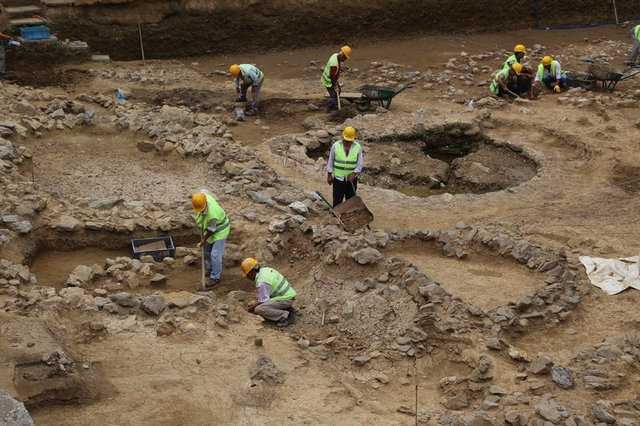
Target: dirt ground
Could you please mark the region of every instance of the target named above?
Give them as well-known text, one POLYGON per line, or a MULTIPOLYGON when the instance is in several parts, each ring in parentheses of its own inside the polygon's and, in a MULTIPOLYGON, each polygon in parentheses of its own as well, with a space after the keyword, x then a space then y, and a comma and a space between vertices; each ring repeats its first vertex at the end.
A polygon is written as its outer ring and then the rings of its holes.
MULTIPOLYGON (((628 43, 628 29, 600 27, 587 29, 430 36, 358 42, 344 78, 347 92, 373 81, 394 85, 422 76, 414 87, 397 96, 389 111, 373 110, 337 123, 325 114, 318 70, 336 45, 232 56, 228 55, 140 62, 82 63, 58 68, 74 82, 43 87, 53 98, 112 97, 118 87, 130 94, 126 107, 83 104, 105 118, 92 127, 77 127, 16 137, 16 143, 29 149, 31 158, 21 164, 14 180, 5 179, 7 193, 32 181, 28 194, 45 197, 47 208, 29 213, 36 230, 0 247, 0 259, 45 239, 63 241, 65 250, 24 250, 22 261, 39 282, 0 291, 0 307, 4 312, 43 320, 76 360, 87 360, 112 389, 101 397, 69 404, 37 403, 29 407, 37 425, 103 425, 315 424, 544 424, 537 406, 550 398, 588 419, 588 423, 569 423, 569 415, 551 424, 595 424, 591 406, 599 400, 614 401, 621 424, 640 424, 640 413, 622 414, 626 402, 640 399, 639 361, 628 342, 603 355, 610 344, 640 331, 640 293, 634 289, 609 297, 587 282, 576 256, 627 257, 640 251, 638 164, 640 77, 620 83, 616 93, 542 95, 539 99, 485 107, 468 105, 486 97, 486 80, 515 41, 541 45, 532 56, 548 52, 558 55, 565 69, 584 69, 580 58, 605 52, 621 68, 628 43), (179 291, 199 296, 199 251, 190 246, 172 262, 158 262, 147 272, 116 259, 130 254, 126 244, 106 247, 99 243, 113 232, 122 242, 139 232, 184 233, 191 221, 188 194, 201 187, 214 188, 233 220, 223 284, 203 300, 157 317, 121 306, 108 315, 102 306, 116 293, 126 291, 140 298, 158 295, 177 301, 179 291), (376 175, 365 176, 357 191, 375 216, 370 232, 342 237, 327 211, 310 202, 306 225, 293 226, 288 204, 314 190, 330 199, 323 160, 332 136, 316 136, 326 144, 318 150, 295 140, 317 131, 338 131, 346 124, 357 126, 365 148, 365 160, 377 164, 376 175), (462 254, 426 240, 403 240, 403 233, 426 230, 463 233, 470 227, 486 228, 561 254, 576 282, 579 299, 571 309, 538 319, 539 312, 505 323, 493 319, 506 309, 523 312, 559 284, 540 267, 534 268, 497 248, 468 246, 462 254), (299 320, 291 328, 278 330, 241 309, 253 296, 253 284, 239 276, 238 260, 256 253, 273 253, 268 260, 284 273, 298 291, 299 320), (174 107, 189 108, 198 122, 213 116, 220 123, 213 150, 201 156, 151 147, 164 137, 144 124, 154 114, 175 113, 174 107), (402 146, 416 141, 416 121, 429 128, 464 122, 494 144, 448 162, 428 158, 423 145, 402 146), (231 79, 222 73, 231 61, 257 63, 266 74, 260 115, 237 124, 231 119, 234 94, 231 79), (32 290, 51 298, 65 289, 65 283, 78 265, 92 266, 96 276, 81 288, 86 292, 62 309, 29 303, 32 290), (550 379, 528 373, 530 362, 540 354, 552 358, 556 365, 575 368, 577 387, 562 391, 550 379), (592 390, 585 385, 590 368, 608 369, 618 376, 615 387, 592 390), (431 310, 447 332, 407 342, 431 310), (62 214, 74 215, 94 225, 77 234, 65 228, 45 228, 62 214), (408 285, 413 273, 422 273, 448 295, 426 296, 408 285), (365 243, 378 248, 382 261, 354 263, 349 256, 365 243), (491 391, 475 389, 473 378, 486 358, 492 365, 491 391), (264 354, 277 366, 278 374, 258 381, 252 369, 264 354), (81 305, 86 295, 105 299, 100 308, 81 305), (505 423, 511 411, 528 414, 527 421, 505 423), (96 199, 115 203, 83 215, 96 199), (385 159, 396 159, 402 175, 384 168, 385 159), (502 342, 503 350, 488 350, 494 335, 502 342), (425 185, 424 176, 435 176, 443 185, 425 185), (476 71, 461 70, 473 55, 476 71), (159 285, 149 283, 157 273, 167 280, 159 285), (267 170, 270 176, 260 181, 251 177, 267 170), (466 404, 455 405, 463 386, 466 404), (113 225, 117 215, 132 227, 113 225), (514 348, 527 354, 527 362, 512 353, 514 348), (501 395, 497 406, 490 405, 494 394, 501 395), (267 192, 271 201, 255 201, 267 192), (486 416, 475 423, 468 416, 486 416)), ((14 389, 12 360, 0 364, 0 388, 14 389)), ((27 346, 29 332, 10 342, 0 323, 0 349, 27 346)), ((205 132, 208 125, 174 120, 182 130, 205 132)), ((193 135, 169 141, 172 147, 199 140, 193 135)), ((545 313, 570 297, 554 294, 545 313)))

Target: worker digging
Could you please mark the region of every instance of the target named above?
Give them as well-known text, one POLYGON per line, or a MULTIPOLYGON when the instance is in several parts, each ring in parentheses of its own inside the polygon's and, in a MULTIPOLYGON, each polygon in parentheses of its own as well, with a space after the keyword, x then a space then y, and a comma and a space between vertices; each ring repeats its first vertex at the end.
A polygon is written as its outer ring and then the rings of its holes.
POLYGON ((631 28, 632 42, 632 49, 629 58, 626 63, 630 66, 634 66, 638 65, 638 60, 640 57, 640 24, 635 26, 631 28))
POLYGON ((294 322, 295 311, 293 304, 297 294, 295 290, 284 276, 275 269, 259 264, 257 260, 253 258, 247 258, 241 262, 241 269, 246 278, 254 282, 256 287, 256 301, 248 305, 247 310, 260 316, 279 327, 285 327, 294 322))
POLYGON ((246 112, 246 115, 251 116, 258 114, 258 105, 263 82, 264 82, 264 74, 257 66, 250 64, 232 64, 229 69, 230 74, 235 78, 235 83, 237 98, 237 102, 243 103, 247 102, 247 93, 249 88, 251 88, 251 101, 246 112))
POLYGON ((327 183, 333 187, 333 206, 335 207, 341 203, 346 199, 350 199, 356 194, 358 183, 358 176, 362 173, 364 165, 364 151, 360 143, 356 141, 357 132, 355 128, 349 126, 343 130, 341 139, 333 144, 330 150, 326 168, 327 172, 327 183))
POLYGON ((352 54, 352 50, 350 46, 346 45, 341 47, 339 52, 331 55, 328 60, 322 72, 321 83, 327 91, 329 95, 329 100, 327 106, 327 111, 329 112, 338 109, 340 104, 340 100, 341 86, 340 77, 342 69, 342 64, 350 58, 352 54))
POLYGON ((200 240, 198 244, 198 248, 203 248, 203 254, 205 261, 206 274, 209 278, 205 285, 207 289, 213 288, 220 282, 223 270, 223 262, 226 240, 230 233, 231 228, 230 224, 230 220, 225 212, 213 195, 209 191, 204 190, 193 194, 191 198, 193 209, 195 213, 194 217, 197 227, 200 232, 200 240))
POLYGON ((495 74, 494 78, 490 85, 489 91, 494 95, 511 99, 518 98, 525 96, 530 99, 533 99, 532 84, 530 75, 524 73, 524 67, 521 63, 515 62, 508 68, 503 68, 495 74))

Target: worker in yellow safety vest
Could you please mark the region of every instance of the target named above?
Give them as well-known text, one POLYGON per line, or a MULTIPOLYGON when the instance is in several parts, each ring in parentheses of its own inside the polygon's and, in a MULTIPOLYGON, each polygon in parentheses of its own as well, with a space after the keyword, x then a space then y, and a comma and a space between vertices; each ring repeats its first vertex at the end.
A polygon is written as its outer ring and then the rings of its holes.
POLYGON ((532 90, 532 84, 530 75, 523 75, 523 65, 516 62, 513 65, 506 69, 500 69, 495 75, 490 85, 489 90, 493 95, 508 98, 516 98, 526 94, 530 99, 533 97, 532 90))
POLYGON ((219 283, 222 274, 225 245, 226 240, 230 233, 230 221, 227 215, 213 195, 206 190, 202 190, 192 195, 192 205, 195 213, 194 217, 197 227, 201 234, 201 238, 198 247, 204 246, 204 254, 205 266, 209 279, 205 284, 207 288, 212 288, 219 283))
POLYGON ((556 93, 560 93, 563 86, 565 86, 566 78, 566 74, 562 71, 560 63, 552 57, 547 55, 542 60, 538 67, 534 83, 537 86, 544 84, 547 88, 552 89, 556 93))
POLYGON ((248 311, 254 313, 275 324, 280 327, 284 327, 290 324, 294 321, 295 311, 293 307, 293 302, 297 294, 295 290, 284 276, 274 268, 261 266, 255 258, 246 258, 241 264, 241 269, 245 277, 255 282, 256 290, 256 301, 248 305, 248 311))
POLYGON ((339 80, 343 63, 351 57, 352 51, 350 46, 345 45, 340 50, 340 52, 331 55, 324 68, 322 73, 321 82, 328 92, 330 98, 326 109, 330 111, 338 108, 338 99, 341 89, 341 85, 339 80))
POLYGON ((508 69, 515 63, 519 63, 523 64, 524 58, 526 54, 526 47, 522 44, 517 44, 514 48, 513 55, 509 56, 503 64, 502 69, 508 69))
POLYGON ((335 207, 342 202, 345 198, 348 199, 354 196, 357 190, 358 178, 362 172, 364 164, 364 154, 362 146, 355 140, 357 133, 356 129, 352 127, 346 127, 343 131, 341 140, 334 143, 331 148, 327 164, 327 183, 333 186, 333 206, 335 207))
POLYGON ((630 55, 629 59, 626 63, 631 66, 637 65, 638 58, 640 57, 640 25, 636 25, 631 30, 632 34, 633 46, 630 55))

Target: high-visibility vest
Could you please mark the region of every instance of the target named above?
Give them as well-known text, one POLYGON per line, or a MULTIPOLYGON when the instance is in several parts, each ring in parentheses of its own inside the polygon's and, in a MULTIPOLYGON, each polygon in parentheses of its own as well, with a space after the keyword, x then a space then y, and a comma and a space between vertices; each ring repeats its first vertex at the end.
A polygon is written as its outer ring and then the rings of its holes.
POLYGON ((634 27, 633 32, 635 36, 639 43, 640 41, 640 25, 636 25, 638 26, 634 27))
POLYGON ((348 156, 346 155, 343 141, 338 141, 334 145, 333 175, 337 177, 345 177, 353 173, 357 166, 358 158, 361 148, 360 144, 353 140, 348 156))
POLYGON ((270 300, 291 300, 296 297, 297 293, 283 275, 273 268, 265 267, 261 267, 255 279, 256 287, 261 283, 265 283, 269 285, 271 289, 270 294, 270 300))
POLYGON ((338 59, 338 53, 331 55, 329 59, 324 68, 321 80, 322 84, 326 87, 332 87, 333 83, 331 79, 331 68, 336 67, 340 70, 340 63, 338 59))
MULTIPOLYGON (((557 75, 557 71, 559 66, 560 66, 559 62, 555 60, 553 60, 550 66, 550 75, 555 79, 557 75)), ((536 80, 538 80, 542 81, 544 77, 546 69, 545 68, 543 64, 539 64, 536 76, 536 80)))
POLYGON ((506 80, 508 80, 509 76, 509 68, 504 68, 496 72, 493 80, 490 85, 489 90, 493 95, 498 95, 500 86, 498 82, 499 77, 501 76, 506 80))
POLYGON ((200 231, 204 234, 212 220, 215 220, 216 224, 216 229, 214 233, 207 241, 208 243, 212 244, 216 241, 226 239, 230 232, 230 221, 225 212, 213 196, 206 194, 207 205, 206 209, 194 216, 197 225, 200 231))
POLYGON ((504 63, 502 69, 510 69, 511 67, 514 63, 518 63, 520 62, 514 53, 512 55, 508 57, 506 61, 504 63))
POLYGON ((246 86, 256 86, 262 83, 264 75, 262 71, 254 65, 250 64, 241 64, 239 66, 241 70, 241 76, 238 76, 238 79, 241 79, 246 86))

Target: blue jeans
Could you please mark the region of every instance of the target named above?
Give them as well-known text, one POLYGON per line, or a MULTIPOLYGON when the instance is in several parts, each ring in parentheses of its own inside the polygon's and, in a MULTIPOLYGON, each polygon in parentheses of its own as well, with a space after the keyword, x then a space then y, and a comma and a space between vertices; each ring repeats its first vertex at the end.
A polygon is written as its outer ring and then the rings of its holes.
POLYGON ((221 278, 223 266, 223 260, 225 249, 225 244, 226 240, 222 239, 214 242, 213 244, 206 243, 205 248, 205 268, 208 272, 211 279, 217 281, 221 278))
MULTIPOLYGON (((550 75, 548 76, 543 77, 542 81, 548 89, 549 88, 553 88, 555 84, 556 80, 556 78, 550 75)), ((559 84, 561 87, 565 87, 567 78, 563 71, 559 80, 557 80, 559 84)))

